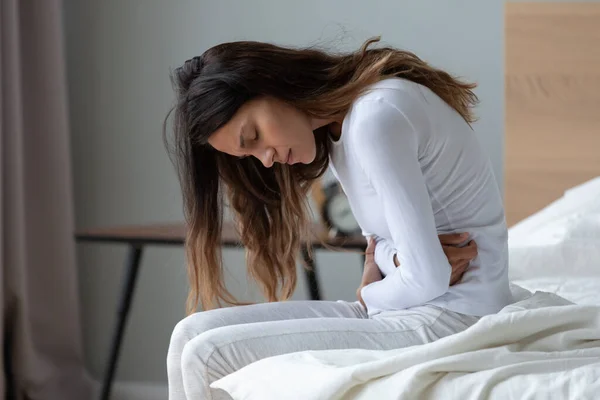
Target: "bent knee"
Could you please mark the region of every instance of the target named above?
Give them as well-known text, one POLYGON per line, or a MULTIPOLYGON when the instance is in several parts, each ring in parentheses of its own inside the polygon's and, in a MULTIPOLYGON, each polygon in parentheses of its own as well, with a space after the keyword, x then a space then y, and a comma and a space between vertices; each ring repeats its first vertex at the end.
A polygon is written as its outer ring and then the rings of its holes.
POLYGON ((169 350, 169 353, 176 353, 181 354, 185 346, 189 341, 202 334, 209 331, 226 325, 223 318, 219 317, 219 309, 214 310, 199 312, 186 317, 176 324, 171 335, 169 350))
POLYGON ((205 365, 208 360, 217 347, 216 346, 213 340, 214 336, 211 331, 207 331, 193 338, 186 343, 182 351, 181 358, 182 369, 189 371, 197 370, 201 365, 205 365))
POLYGON ((235 370, 232 365, 238 365, 235 359, 226 358, 221 352, 223 345, 232 342, 232 333, 236 331, 235 327, 227 326, 225 327, 217 328, 203 333, 190 340, 183 349, 181 356, 181 366, 183 379, 189 383, 196 382, 204 382, 207 384, 231 373, 235 370))

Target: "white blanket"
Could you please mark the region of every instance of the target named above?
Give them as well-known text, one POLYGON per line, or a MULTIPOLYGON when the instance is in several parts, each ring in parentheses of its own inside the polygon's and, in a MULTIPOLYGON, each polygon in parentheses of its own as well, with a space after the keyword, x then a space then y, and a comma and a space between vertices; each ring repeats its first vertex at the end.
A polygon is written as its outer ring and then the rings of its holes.
POLYGON ((211 387, 224 389, 236 400, 249 399, 272 400, 296 399, 313 400, 350 399, 354 400, 417 399, 531 399, 591 399, 600 397, 600 307, 591 305, 575 305, 551 293, 538 292, 529 298, 507 307, 498 314, 485 317, 466 331, 426 345, 390 351, 338 350, 293 353, 261 360, 215 382, 211 387))
POLYGON ((510 260, 509 277, 512 282, 531 291, 542 291, 554 293, 577 304, 600 305, 600 176, 566 192, 564 196, 510 229, 509 234, 509 252, 510 260))

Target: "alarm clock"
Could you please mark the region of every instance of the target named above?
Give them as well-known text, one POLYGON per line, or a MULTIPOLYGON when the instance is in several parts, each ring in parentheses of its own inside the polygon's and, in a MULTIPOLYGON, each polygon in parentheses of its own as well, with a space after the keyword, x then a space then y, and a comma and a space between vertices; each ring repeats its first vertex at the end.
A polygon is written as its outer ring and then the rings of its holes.
POLYGON ((339 183, 337 181, 326 184, 322 189, 323 193, 323 200, 321 206, 321 214, 324 222, 329 230, 330 236, 347 236, 360 233, 361 229, 352 212, 349 201, 342 189, 339 183))

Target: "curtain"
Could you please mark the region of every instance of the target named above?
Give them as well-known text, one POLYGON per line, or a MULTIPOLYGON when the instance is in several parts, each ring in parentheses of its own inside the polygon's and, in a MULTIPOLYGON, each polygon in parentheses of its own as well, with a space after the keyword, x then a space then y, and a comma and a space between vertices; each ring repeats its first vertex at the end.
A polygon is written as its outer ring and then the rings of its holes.
POLYGON ((2 269, 0 291, 2 310, 2 370, 0 374, 0 391, 6 399, 31 400, 85 400, 92 397, 91 382, 84 367, 73 231, 74 226, 63 40, 62 7, 60 0, 0 0, 0 185, 2 192, 0 203, 0 265, 2 269))

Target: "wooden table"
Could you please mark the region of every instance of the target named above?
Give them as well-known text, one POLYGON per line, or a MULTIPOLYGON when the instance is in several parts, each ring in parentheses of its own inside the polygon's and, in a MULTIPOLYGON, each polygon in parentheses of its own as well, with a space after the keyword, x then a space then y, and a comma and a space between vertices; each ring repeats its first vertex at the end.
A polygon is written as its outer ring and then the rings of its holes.
MULTIPOLYGON (((113 243, 121 243, 128 246, 128 254, 126 262, 123 286, 118 309, 117 322, 113 335, 110 354, 105 374, 100 399, 105 400, 109 399, 122 341, 138 274, 143 248, 148 245, 169 245, 184 246, 187 228, 181 223, 137 226, 130 226, 99 228, 79 231, 75 233, 76 240, 80 242, 113 243)), ((364 251, 366 247, 366 239, 360 235, 342 238, 327 239, 323 242, 318 239, 326 237, 323 227, 317 223, 311 227, 312 239, 308 246, 321 250, 330 246, 359 251, 364 251)), ((310 255, 309 248, 305 246, 302 250, 302 256, 309 269, 304 269, 308 284, 310 300, 321 300, 320 289, 315 261, 310 255)), ((223 229, 221 243, 222 248, 236 248, 241 246, 239 238, 232 224, 224 224, 223 229)))

